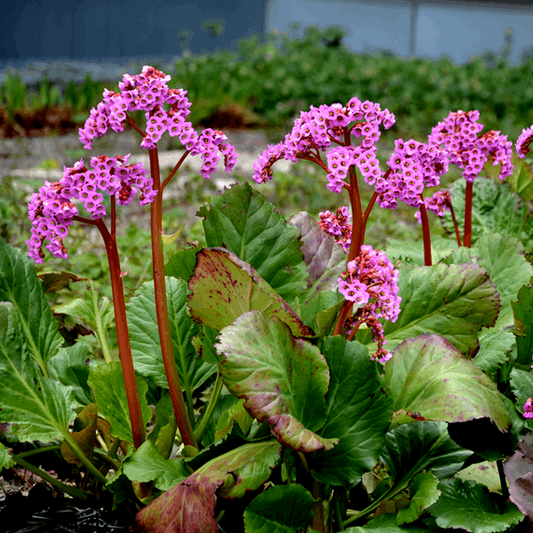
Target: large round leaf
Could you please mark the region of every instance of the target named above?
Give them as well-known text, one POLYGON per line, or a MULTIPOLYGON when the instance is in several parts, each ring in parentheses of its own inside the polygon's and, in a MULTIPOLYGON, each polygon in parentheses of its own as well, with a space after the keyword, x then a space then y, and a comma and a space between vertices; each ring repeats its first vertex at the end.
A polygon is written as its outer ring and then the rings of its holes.
POLYGON ((324 396, 329 384, 329 371, 324 357, 316 346, 307 341, 293 337, 288 326, 276 318, 270 318, 260 311, 253 311, 244 314, 231 325, 221 330, 220 341, 216 346, 217 351, 225 356, 221 366, 222 377, 229 390, 235 395, 246 400, 244 405, 250 414, 261 422, 267 421, 273 433, 283 444, 299 451, 312 451, 333 446, 333 440, 320 438, 314 432, 324 425, 326 414, 324 396))

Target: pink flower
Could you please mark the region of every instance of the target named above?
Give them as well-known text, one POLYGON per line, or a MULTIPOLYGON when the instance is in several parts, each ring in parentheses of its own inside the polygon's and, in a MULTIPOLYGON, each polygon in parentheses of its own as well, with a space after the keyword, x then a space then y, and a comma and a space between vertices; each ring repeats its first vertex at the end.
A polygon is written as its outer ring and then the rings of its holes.
POLYGON ((529 398, 525 403, 523 408, 524 410, 523 417, 526 418, 533 418, 533 398, 529 398))
POLYGON ((448 154, 452 163, 464 169, 462 175, 467 181, 472 182, 479 174, 486 162, 491 159, 493 166, 500 164, 501 168, 499 178, 504 179, 512 174, 514 166, 511 162, 512 150, 512 143, 499 131, 492 130, 482 135, 478 135, 484 127, 478 123, 479 111, 475 110, 467 113, 460 110, 456 112, 451 112, 445 121, 439 123, 433 128, 428 140, 429 144, 435 146, 441 146, 448 154))
POLYGON ((516 149, 517 153, 520 158, 524 159, 526 155, 530 152, 530 146, 533 141, 533 125, 526 129, 523 129, 521 134, 518 139, 516 145, 516 149))

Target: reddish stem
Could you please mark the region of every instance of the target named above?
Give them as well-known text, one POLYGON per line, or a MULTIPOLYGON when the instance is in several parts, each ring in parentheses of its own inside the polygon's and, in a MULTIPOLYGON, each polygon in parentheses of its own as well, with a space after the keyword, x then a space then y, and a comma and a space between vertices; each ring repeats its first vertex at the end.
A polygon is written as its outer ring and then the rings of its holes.
POLYGON ((81 217, 75 217, 76 220, 96 226, 100 232, 105 244, 109 264, 118 344, 120 358, 126 391, 133 441, 135 448, 139 448, 146 438, 144 424, 142 419, 139 395, 137 387, 129 337, 121 269, 115 232, 111 235, 103 219, 92 220, 81 217))
POLYGON ((460 234, 458 225, 453 206, 451 202, 452 201, 449 201, 448 206, 450 210, 454 226, 457 243, 460 248, 462 246, 460 234))
POLYGON ((154 182, 154 187, 158 192, 151 206, 151 230, 154 285, 156 310, 163 361, 174 411, 182 439, 185 445, 197 447, 192 426, 188 413, 183 395, 176 363, 173 352, 166 294, 162 233, 162 212, 163 190, 161 186, 159 164, 157 148, 149 150, 151 175, 154 182))
POLYGON ((464 246, 470 248, 472 241, 472 208, 473 186, 473 182, 467 182, 466 186, 465 199, 465 208, 464 231, 464 246))
POLYGON ((358 188, 357 176, 354 167, 350 166, 349 170, 350 182, 350 188, 348 189, 352 211, 352 230, 351 243, 347 261, 352 261, 360 254, 360 250, 364 236, 363 213, 362 211, 361 200, 358 188))
POLYGON ((420 206, 420 212, 423 232, 424 252, 424 258, 425 266, 432 266, 431 241, 430 234, 429 223, 426 206, 421 195, 420 196, 422 203, 420 206))
POLYGON ((191 151, 186 151, 164 181, 160 188, 162 192, 180 167, 183 162, 190 152, 191 151))

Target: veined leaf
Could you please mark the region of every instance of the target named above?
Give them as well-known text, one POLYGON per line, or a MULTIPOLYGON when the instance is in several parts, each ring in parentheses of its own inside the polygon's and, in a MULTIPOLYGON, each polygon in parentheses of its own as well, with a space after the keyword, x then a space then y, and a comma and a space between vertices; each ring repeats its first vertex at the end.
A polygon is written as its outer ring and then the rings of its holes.
POLYGON ((11 302, 19 318, 21 331, 25 337, 29 352, 41 369, 44 375, 48 374, 46 364, 49 358, 57 353, 62 342, 62 338, 58 332, 58 327, 44 294, 41 282, 36 275, 33 261, 23 257, 21 253, 10 247, 0 238, 0 301, 11 302))
POLYGON ((249 504, 244 513, 245 533, 259 533, 268 531, 268 533, 296 533, 307 527, 311 523, 313 516, 312 508, 315 502, 311 494, 302 486, 297 484, 273 486, 259 495, 249 504))
MULTIPOLYGON (((113 362, 106 364, 102 364, 92 369, 89 377, 88 384, 93 388, 96 398, 97 403, 102 413, 111 424, 111 431, 112 435, 133 444, 133 439, 130 421, 125 385, 120 363, 118 362, 113 362)), ((152 415, 146 400, 146 394, 148 387, 144 379, 136 376, 140 402, 142 421, 146 424, 150 419, 152 415)))
POLYGON ((513 504, 509 503, 505 506, 504 514, 500 513, 496 502, 491 499, 487 488, 470 481, 454 480, 456 481, 445 481, 439 484, 439 489, 442 493, 438 501, 429 508, 429 512, 436 517, 437 525, 443 528, 459 528, 474 533, 490 533, 510 530, 511 526, 518 524, 523 520, 524 516, 513 504))
POLYGON ((388 349, 392 351, 401 341, 426 333, 432 333, 441 335, 465 355, 471 355, 478 346, 477 333, 484 327, 490 327, 495 323, 500 304, 499 296, 486 271, 475 264, 446 265, 436 264, 430 267, 400 268, 399 283, 401 301, 401 310, 398 320, 394 323, 386 320, 384 328, 388 349))
POLYGON ((301 320, 282 298, 266 283, 250 265, 244 262, 235 255, 223 249, 202 249, 197 255, 197 263, 194 273, 189 282, 189 288, 192 292, 189 296, 189 306, 193 317, 213 329, 218 330, 233 323, 236 319, 246 312, 255 310, 262 311, 269 316, 278 318, 288 325, 295 336, 313 336, 311 329, 304 325, 301 320))
POLYGON ((46 443, 65 436, 68 432, 69 422, 75 418, 73 395, 71 389, 63 386, 51 378, 43 377, 32 358, 28 355, 19 313, 11 304, 0 303, 0 407, 2 420, 12 424, 11 431, 21 441, 30 441, 37 440, 46 443))
POLYGON ((513 310, 514 314, 517 350, 517 363, 525 365, 531 365, 533 354, 533 287, 530 283, 519 290, 517 297, 517 301, 512 303, 513 310))
MULTIPOLYGON (((216 366, 200 358, 196 353, 192 344, 193 337, 198 334, 198 327, 190 318, 187 313, 187 285, 185 281, 166 276, 167 304, 173 350, 178 370, 181 385, 189 397, 200 386, 217 370, 216 366)), ((127 305, 127 312, 131 346, 136 371, 158 386, 168 388, 168 384, 161 351, 155 301, 154 285, 152 280, 142 285, 137 295, 130 299, 127 305)))
POLYGON ((414 522, 421 516, 423 511, 437 501, 440 495, 438 488, 438 481, 432 473, 421 473, 414 478, 409 488, 411 496, 411 501, 409 507, 399 510, 397 517, 396 524, 401 525, 414 522))
POLYGON ((211 198, 210 205, 199 210, 197 216, 204 217, 204 230, 208 247, 224 247, 252 266, 258 273, 289 305, 306 285, 305 281, 307 277, 306 266, 303 261, 300 241, 297 229, 288 225, 285 220, 266 199, 263 195, 256 191, 247 183, 237 183, 220 195, 216 195, 211 198))
POLYGON ((321 345, 321 349, 326 358, 330 371, 330 383, 326 398, 326 406, 327 422, 318 433, 324 438, 339 438, 339 442, 333 449, 326 451, 319 451, 309 457, 309 465, 315 478, 323 483, 350 488, 357 484, 363 474, 371 470, 378 461, 386 433, 389 427, 392 413, 392 403, 382 390, 378 367, 377 363, 368 359, 368 349, 359 343, 347 341, 338 336, 325 338, 321 345))
POLYGON ((298 297, 298 302, 294 309, 301 317, 305 324, 316 330, 316 316, 321 312, 331 308, 344 299, 338 291, 338 277, 346 270, 347 256, 342 247, 335 242, 333 238, 325 233, 314 219, 306 212, 301 212, 289 219, 288 223, 299 230, 302 243, 301 247, 308 274, 307 286, 298 297))
POLYGON ((157 451, 151 441, 147 440, 130 456, 123 462, 123 472, 131 481, 145 482, 154 481, 155 486, 159 489, 164 491, 168 490, 189 476, 190 474, 182 461, 178 459, 170 460, 164 459, 157 451))
POLYGON ((79 343, 72 346, 64 348, 60 348, 59 352, 49 360, 48 367, 51 374, 49 375, 64 385, 72 388, 76 399, 83 406, 90 404, 92 402, 91 395, 91 390, 87 383, 91 367, 87 362, 90 356, 89 348, 79 343))
POLYGON ((461 422, 478 418, 488 417, 502 431, 511 423, 502 395, 492 381, 470 361, 464 359, 459 351, 439 335, 422 335, 417 338, 405 341, 396 348, 391 359, 384 364, 385 378, 393 399, 395 412, 401 410, 418 413, 425 419, 452 422, 461 422))
POLYGON ((270 318, 257 310, 244 314, 231 325, 224 328, 219 335, 220 342, 216 346, 217 351, 225 356, 221 366, 221 372, 225 384, 232 394, 245 399, 245 407, 250 414, 261 422, 267 421, 273 433, 283 444, 299 451, 311 451, 331 448, 335 442, 331 439, 324 439, 313 433, 324 424, 326 416, 324 397, 328 387, 329 373, 325 359, 317 347, 307 341, 293 337, 287 325, 275 318, 270 318))
POLYGON ((224 498, 238 498, 243 496, 245 492, 257 489, 270 477, 271 469, 279 464, 281 447, 277 441, 263 441, 244 445, 210 461, 200 468, 196 472, 155 500, 137 514, 137 524, 148 533, 162 533, 166 531, 176 531, 184 533, 200 532, 205 533, 218 533, 219 529, 214 514, 217 496, 224 498))
POLYGON ((466 459, 471 456, 472 452, 457 445, 448 435, 446 423, 442 422, 417 421, 399 426, 390 431, 385 438, 385 444, 382 454, 382 460, 388 466, 390 475, 394 480, 393 490, 397 493, 401 489, 407 487, 410 481, 418 474, 425 470, 432 473, 439 479, 451 476, 461 468, 466 459))
MULTIPOLYGON (((472 212, 472 244, 483 235, 498 233, 515 237, 520 239, 527 230, 528 207, 512 190, 509 184, 495 180, 483 178, 477 178, 473 185, 472 212)), ((464 232, 465 194, 466 182, 463 178, 455 181, 451 189, 453 206, 461 234, 462 236, 464 232)), ((443 225, 449 233, 454 234, 454 227, 450 212, 446 211, 443 220, 443 225)))

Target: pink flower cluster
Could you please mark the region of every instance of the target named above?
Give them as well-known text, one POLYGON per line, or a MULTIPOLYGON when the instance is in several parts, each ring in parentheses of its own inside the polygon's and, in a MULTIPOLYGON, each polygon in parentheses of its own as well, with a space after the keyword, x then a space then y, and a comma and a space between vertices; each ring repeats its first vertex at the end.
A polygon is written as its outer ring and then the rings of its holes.
POLYGON ((301 112, 300 118, 296 119, 292 131, 286 135, 283 142, 270 146, 262 153, 254 167, 254 181, 262 183, 272 178, 272 164, 281 159, 286 159, 294 162, 303 158, 323 165, 319 152, 324 151, 333 144, 344 143, 349 135, 362 140, 358 146, 336 146, 327 155, 328 183, 327 187, 334 192, 340 193, 350 165, 357 164, 367 169, 367 174, 363 173, 369 179, 376 179, 380 174, 379 167, 375 154, 375 143, 380 137, 380 125, 387 129, 394 125, 395 117, 388 109, 382 110, 380 104, 367 101, 362 102, 354 96, 345 106, 339 103, 328 105, 322 105, 317 108, 311 106, 309 111, 301 112))
POLYGON ((499 178, 504 179, 512 174, 514 166, 511 162, 512 150, 512 144, 502 132, 492 130, 482 135, 478 136, 483 128, 482 124, 477 123, 479 116, 479 111, 475 110, 467 113, 460 110, 456 112, 451 112, 445 121, 439 123, 433 129, 428 139, 431 146, 442 146, 450 158, 451 162, 464 169, 462 175, 468 182, 472 182, 478 176, 484 165, 490 158, 494 166, 500 163, 501 167, 499 178))
POLYGON ((340 293, 344 295, 346 299, 353 302, 360 307, 369 305, 370 314, 376 318, 384 318, 393 322, 397 320, 400 310, 401 299, 398 295, 398 271, 388 259, 385 253, 375 250, 369 245, 362 245, 360 254, 355 260, 348 262, 347 269, 338 279, 340 293))
POLYGON ((144 66, 141 74, 133 76, 125 74, 119 85, 120 92, 105 90, 102 101, 91 112, 83 127, 79 131, 80 139, 86 149, 91 149, 94 138, 103 136, 110 128, 117 132, 122 132, 128 119, 127 111, 144 110, 147 121, 141 148, 154 149, 165 131, 172 137, 179 136, 180 141, 192 155, 200 155, 203 160, 201 175, 207 179, 215 169, 220 158, 219 151, 224 157, 226 171, 231 171, 238 159, 234 147, 224 142, 227 138, 220 132, 209 129, 199 135, 193 128, 191 123, 184 119, 189 115, 191 104, 186 96, 187 92, 183 89, 170 89, 167 84, 171 77, 149 66, 144 66), (166 105, 170 106, 168 110, 163 107, 166 105))
POLYGON ((411 206, 419 207, 422 203, 421 195, 425 187, 432 187, 440 184, 440 176, 448 172, 449 162, 445 152, 435 147, 412 139, 405 141, 399 139, 394 141, 395 149, 387 164, 390 170, 389 177, 383 176, 378 178, 375 183, 375 191, 379 193, 378 202, 381 207, 392 209, 397 208, 397 201, 402 201, 411 206))
MULTIPOLYGON (((441 191, 436 191, 432 197, 424 199, 425 204, 427 209, 435 214, 440 217, 444 216, 444 210, 450 210, 451 204, 451 199, 448 191, 444 190, 439 190, 441 191)), ((420 224, 421 222, 421 216, 419 210, 414 214, 420 224)))
POLYGON ((362 245, 360 254, 355 260, 348 262, 347 269, 338 279, 340 292, 358 307, 355 314, 345 324, 349 330, 357 324, 366 323, 371 329, 374 341, 378 343, 378 350, 373 357, 383 362, 391 357, 383 347, 386 342, 383 336, 383 327, 376 319, 381 318, 395 322, 400 312, 401 297, 399 296, 398 279, 399 273, 388 259, 385 253, 377 251, 368 245, 362 245))
POLYGON ((63 176, 60 181, 51 183, 47 181, 38 193, 34 193, 28 205, 29 217, 33 225, 31 230, 32 236, 27 242, 29 249, 29 256, 41 264, 44 256, 42 247, 45 240, 49 241, 47 248, 54 256, 64 258, 69 257, 62 241, 79 210, 73 201, 81 202, 93 219, 98 219, 106 215, 103 192, 113 196, 119 205, 128 205, 139 192, 139 204, 144 205, 152 202, 156 194, 152 187, 153 183, 141 163, 127 165, 129 154, 124 156, 110 157, 105 156, 91 157, 89 170, 82 159, 71 168, 65 167, 63 176))
POLYGON ((318 224, 325 233, 333 237, 338 244, 342 246, 345 252, 348 254, 351 242, 352 225, 348 222, 352 218, 347 205, 337 209, 336 215, 328 211, 319 213, 319 220, 318 224))
POLYGON ((533 418, 533 398, 528 398, 523 407, 524 411, 523 416, 525 418, 533 418))
POLYGON ((526 155, 530 152, 530 146, 533 141, 533 125, 528 128, 523 129, 517 141, 516 145, 516 149, 517 153, 520 158, 524 159, 526 155))

